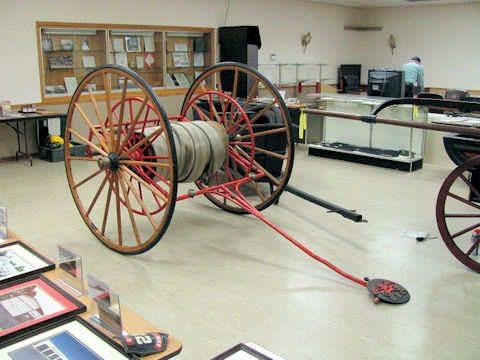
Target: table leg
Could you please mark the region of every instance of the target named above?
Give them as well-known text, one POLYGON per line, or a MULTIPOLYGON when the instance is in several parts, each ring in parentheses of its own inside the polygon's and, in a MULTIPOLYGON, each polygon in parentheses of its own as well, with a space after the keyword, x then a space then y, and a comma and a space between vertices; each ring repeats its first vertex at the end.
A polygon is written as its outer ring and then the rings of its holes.
POLYGON ((29 160, 30 161, 30 165, 32 168, 33 164, 33 160, 32 156, 29 152, 28 141, 27 130, 27 126, 26 121, 23 121, 23 130, 24 138, 25 154, 29 160))
POLYGON ((16 160, 17 162, 18 160, 18 156, 21 152, 20 134, 19 121, 17 118, 16 123, 16 127, 17 145, 18 149, 15 156, 16 160))

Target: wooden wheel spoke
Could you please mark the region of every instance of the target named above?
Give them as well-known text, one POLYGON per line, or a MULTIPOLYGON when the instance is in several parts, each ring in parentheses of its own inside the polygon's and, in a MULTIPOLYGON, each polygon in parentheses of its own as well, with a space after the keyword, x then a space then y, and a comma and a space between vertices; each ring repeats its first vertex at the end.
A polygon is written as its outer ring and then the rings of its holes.
POLYGON ((248 91, 246 101, 246 105, 247 105, 253 100, 253 96, 254 96, 256 90, 258 90, 259 80, 258 78, 255 78, 254 82, 248 91))
POLYGON ((134 166, 146 166, 155 167, 170 168, 170 164, 169 163, 153 162, 144 161, 126 160, 120 160, 121 165, 122 164, 134 166))
POLYGON ((93 105, 94 109, 98 122, 100 125, 102 129, 102 132, 106 137, 107 131, 105 127, 103 116, 102 116, 98 106, 98 104, 96 100, 92 90, 90 86, 88 86, 88 89, 90 100, 93 105))
POLYGON ((121 204, 120 196, 119 183, 118 174, 114 174, 114 181, 115 185, 114 189, 116 200, 115 198, 116 204, 117 225, 118 239, 118 243, 121 247, 123 245, 122 226, 121 204))
POLYGON ((470 189, 475 195, 478 198, 480 198, 480 194, 478 190, 475 188, 471 182, 467 180, 463 174, 461 174, 460 177, 462 180, 470 189))
POLYGON ((110 129, 110 149, 114 149, 114 128, 112 112, 111 97, 111 77, 107 75, 109 74, 104 73, 103 76, 103 80, 105 95, 105 104, 107 111, 107 119, 105 120, 109 121, 110 129))
POLYGON ((265 196, 260 190, 258 183, 256 181, 252 180, 251 183, 255 184, 254 185, 255 190, 261 200, 261 201, 265 201, 266 200, 265 196))
POLYGON ((120 184, 123 194, 124 194, 125 204, 127 208, 130 219, 134 233, 138 246, 142 244, 142 242, 138 229, 135 219, 135 218, 130 201, 124 181, 124 180, 121 174, 118 175, 118 180, 120 184))
POLYGON ((450 192, 449 191, 447 195, 463 203, 472 207, 480 210, 480 206, 464 198, 450 192))
MULTIPOLYGON (((147 166, 146 169, 150 174, 156 177, 160 181, 169 187, 171 186, 171 182, 161 174, 156 171, 152 168, 147 166)), ((164 193, 164 195, 168 196, 168 190, 163 189, 159 184, 159 182, 156 182, 157 185, 159 190, 161 189, 162 193, 164 193)))
POLYGON ((113 183, 111 178, 109 176, 108 178, 109 184, 109 188, 107 196, 106 204, 103 218, 102 225, 101 234, 104 235, 106 229, 108 216, 113 188, 113 183))
POLYGON ((466 233, 479 227, 480 227, 480 223, 476 223, 476 224, 469 226, 468 227, 461 230, 452 235, 452 238, 455 238, 466 233))
POLYGON ((453 214, 445 214, 445 217, 448 218, 476 218, 480 217, 480 214, 455 214, 451 213, 453 214))
POLYGON ((122 129, 124 119, 125 105, 125 100, 127 92, 127 78, 124 78, 123 88, 122 92, 122 96, 120 102, 120 111, 118 123, 117 136, 115 147, 115 152, 119 152, 120 148, 122 129))
MULTIPOLYGON (((258 146, 254 146, 255 153, 256 152, 262 153, 266 155, 284 160, 288 158, 288 156, 283 154, 277 153, 263 148, 258 146)), ((248 144, 239 145, 249 148, 250 148, 253 146, 249 144, 248 144)))
POLYGON ((136 126, 137 123, 147 104, 149 100, 148 97, 145 97, 133 121, 130 123, 126 137, 122 143, 120 147, 120 152, 123 153, 123 148, 128 145, 128 142, 132 136, 135 130, 136 126))
POLYGON ((70 161, 82 161, 97 162, 98 160, 98 159, 93 157, 79 156, 67 156, 66 159, 70 161))
POLYGON ((106 174, 99 188, 91 202, 89 207, 86 213, 87 216, 89 216, 95 205, 105 186, 108 180, 108 175, 106 174))
MULTIPOLYGON (((280 127, 282 128, 278 128, 267 130, 256 132, 253 133, 253 137, 257 137, 275 134, 279 133, 283 133, 287 131, 287 127, 280 127)), ((235 140, 236 139, 241 140, 248 139, 252 136, 250 135, 245 135, 241 136, 236 136, 235 140)))
POLYGON ((80 113, 81 117, 88 126, 90 130, 99 141, 102 146, 104 150, 108 151, 109 149, 103 136, 100 135, 95 127, 88 117, 79 103, 75 103, 75 106, 79 113, 80 113))
POLYGON ((68 131, 73 134, 78 138, 85 144, 96 150, 96 151, 104 156, 108 156, 108 155, 104 150, 100 148, 95 144, 88 140, 77 132, 77 131, 71 128, 69 128, 68 131))
POLYGON ((257 113, 254 116, 251 120, 252 125, 254 123, 268 111, 272 109, 273 106, 277 103, 277 99, 275 98, 272 102, 267 105, 257 113))
POLYGON ((164 130, 163 127, 162 127, 157 128, 157 129, 130 148, 123 154, 127 155, 127 156, 144 145, 148 143, 151 139, 156 138, 157 138, 162 134, 164 130))
POLYGON ((215 118, 218 123, 221 123, 221 120, 219 115, 217 111, 214 103, 213 100, 212 94, 208 94, 208 100, 211 114, 212 112, 215 118))
MULTIPOLYGON (((153 228, 156 228, 156 224, 152 216, 150 211, 142 199, 142 197, 137 191, 134 186, 131 182, 131 180, 126 178, 125 174, 120 175, 123 176, 128 188, 133 194, 137 202, 145 213, 147 217, 153 228)), ((157 199, 156 196, 155 199, 157 199)), ((158 199, 157 202, 158 204, 158 199)))
POLYGON ((138 175, 129 169, 124 165, 121 165, 120 168, 124 170, 127 173, 134 178, 148 189, 153 193, 166 202, 168 201, 168 198, 158 189, 153 185, 148 183, 142 178, 138 175))
POLYGON ((192 106, 196 111, 202 119, 202 120, 207 121, 211 121, 211 119, 207 116, 203 110, 204 109, 199 108, 196 104, 192 104, 192 106))
MULTIPOLYGON (((255 160, 252 160, 252 163, 268 178, 277 186, 280 186, 280 181, 275 177, 267 170, 255 160)), ((248 159, 249 155, 246 152, 239 147, 237 146, 236 148, 238 152, 244 156, 246 156, 248 159)))
POLYGON ((76 189, 94 178, 99 175, 99 174, 103 172, 103 171, 104 170, 100 169, 95 172, 82 180, 73 186, 74 189, 76 189))

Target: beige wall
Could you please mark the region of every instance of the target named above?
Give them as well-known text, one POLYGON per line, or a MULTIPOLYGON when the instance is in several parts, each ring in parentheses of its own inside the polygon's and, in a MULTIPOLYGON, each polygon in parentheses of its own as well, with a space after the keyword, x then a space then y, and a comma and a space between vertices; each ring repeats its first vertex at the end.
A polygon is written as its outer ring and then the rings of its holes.
POLYGON ((383 66, 399 67, 413 56, 417 55, 421 57, 425 67, 425 76, 426 86, 447 88, 480 89, 480 2, 478 3, 438 6, 419 6, 411 7, 366 9, 362 11, 365 24, 384 26, 383 30, 378 32, 365 32, 361 39, 361 47, 366 50, 361 52, 363 71, 363 81, 367 82, 367 68, 383 66), (388 44, 388 38, 391 33, 397 38, 397 46, 392 57, 388 44))
MULTIPOLYGON (((107 23, 200 26, 217 27, 225 25, 226 1, 222 0, 83 0, 21 0, 0 0, 0 92, 0 100, 9 99, 16 103, 39 102, 41 99, 35 28, 35 21, 95 22, 107 23)), ((278 61, 307 62, 327 62, 331 64, 328 75, 334 79, 336 65, 351 60, 351 50, 356 45, 358 34, 343 31, 343 25, 356 21, 358 11, 352 8, 318 4, 306 1, 274 0, 232 0, 229 15, 227 21, 227 25, 260 25, 264 45, 260 52, 260 62, 266 62, 272 52, 277 53, 278 61), (310 31, 315 35, 306 55, 302 52, 300 44, 301 32, 310 31)), ((0 127, 0 158, 14 155, 15 145, 14 133, 4 127, 0 127)), ((170 97, 162 100, 169 114, 177 112, 181 97, 170 97)), ((67 107, 54 107, 62 111, 67 107)))
MULTIPOLYGON (((277 61, 307 63, 324 62, 329 63, 325 75, 335 82, 337 65, 341 63, 362 63, 365 74, 368 67, 385 66, 399 66, 414 53, 424 59, 426 70, 426 83, 431 86, 480 89, 480 72, 477 67, 480 57, 480 25, 480 3, 464 5, 374 9, 360 9, 322 4, 298 0, 232 0, 227 25, 260 25, 263 44, 260 54, 260 63, 268 63, 270 53, 277 53, 277 61), (385 28, 380 32, 362 32, 344 31, 343 26, 349 24, 368 24, 381 25, 385 28), (300 35, 307 31, 312 31, 313 39, 306 54, 301 51, 300 35), (397 38, 397 49, 392 57, 386 40, 392 32, 397 38)), ((82 0, 0 0, 0 100, 9 99, 15 103, 40 102, 40 87, 35 28, 35 21, 89 22, 200 26, 218 27, 225 24, 225 0, 82 0)), ((6 127, 0 125, 0 158, 15 155, 15 134, 6 127)), ((169 114, 177 113, 182 96, 175 96, 161 99, 169 114)), ((56 110, 65 110, 67 106, 55 106, 56 110)))

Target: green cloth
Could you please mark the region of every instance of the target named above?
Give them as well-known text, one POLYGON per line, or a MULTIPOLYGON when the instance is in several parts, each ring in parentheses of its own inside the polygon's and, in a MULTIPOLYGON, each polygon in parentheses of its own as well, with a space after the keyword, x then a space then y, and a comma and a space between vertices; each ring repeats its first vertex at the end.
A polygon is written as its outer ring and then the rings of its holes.
POLYGON ((424 71, 423 66, 416 63, 412 61, 403 65, 403 70, 405 73, 405 82, 406 84, 410 84, 416 87, 419 91, 423 91, 424 87, 424 71))

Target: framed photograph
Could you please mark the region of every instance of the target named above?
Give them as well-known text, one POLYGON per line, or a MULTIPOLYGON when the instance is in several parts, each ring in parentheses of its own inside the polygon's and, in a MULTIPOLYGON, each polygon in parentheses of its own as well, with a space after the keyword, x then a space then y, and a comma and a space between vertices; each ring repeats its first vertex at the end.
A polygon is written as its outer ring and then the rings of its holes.
POLYGON ((73 57, 70 55, 64 56, 60 55, 58 56, 54 55, 50 55, 48 58, 49 66, 50 69, 72 69, 73 67, 73 57))
POLYGON ((10 282, 0 286, 0 343, 46 325, 50 323, 57 322, 73 316, 86 310, 86 306, 80 302, 42 275, 36 275, 13 282, 10 282))
POLYGON ((74 360, 78 359, 87 360, 117 360, 130 359, 131 357, 125 353, 123 349, 120 345, 80 317, 77 317, 72 320, 53 325, 28 334, 19 339, 15 339, 16 343, 2 345, 0 349, 0 358, 8 360, 74 360))
POLYGON ((90 50, 89 41, 87 39, 83 39, 85 40, 82 40, 81 45, 81 50, 84 51, 88 51, 90 50))
POLYGON ((173 54, 172 52, 173 63, 175 67, 189 67, 190 65, 189 54, 184 52, 174 52, 173 54))
POLYGON ((260 352, 244 343, 240 343, 231 348, 219 355, 212 358, 211 360, 277 360, 260 352))
POLYGON ((65 51, 72 51, 73 49, 73 40, 69 39, 61 39, 60 42, 60 50, 65 51))
POLYGON ((47 39, 42 39, 42 48, 44 52, 52 52, 53 50, 53 43, 52 39, 46 38, 47 39))
POLYGON ((124 52, 117 52, 119 53, 115 53, 115 64, 123 66, 128 67, 128 61, 127 54, 124 52))
POLYGON ((144 41, 145 48, 145 52, 155 52, 155 46, 154 37, 149 35, 143 37, 144 41))
POLYGON ((140 52, 141 50, 140 42, 140 38, 137 36, 125 36, 125 43, 126 51, 129 52, 140 52))
POLYGON ((82 56, 82 62, 84 67, 87 68, 92 68, 96 67, 95 57, 90 55, 88 56, 82 56))
POLYGON ((14 281, 27 276, 32 275, 51 270, 55 268, 55 264, 19 240, 14 242, 0 245, 0 285, 10 281, 14 281))

